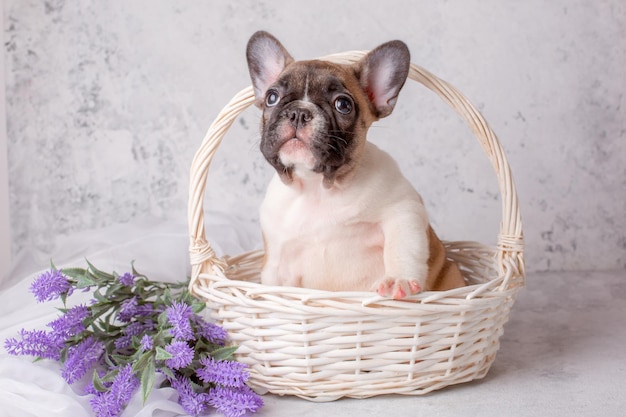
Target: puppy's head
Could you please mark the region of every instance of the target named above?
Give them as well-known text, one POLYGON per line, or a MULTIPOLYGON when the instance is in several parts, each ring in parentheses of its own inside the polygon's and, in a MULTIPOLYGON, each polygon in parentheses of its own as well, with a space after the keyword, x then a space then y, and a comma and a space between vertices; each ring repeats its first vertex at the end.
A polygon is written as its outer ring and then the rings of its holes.
POLYGON ((388 42, 374 49, 358 62, 352 65, 340 65, 318 60, 306 61, 295 61, 278 40, 267 32, 257 32, 250 39, 247 48, 247 59, 255 94, 255 104, 263 110, 261 129, 261 153, 277 171, 283 181, 288 184, 293 180, 294 172, 311 171, 323 175, 323 184, 328 188, 350 172, 357 162, 366 139, 366 132, 373 121, 386 116, 392 112, 399 93, 407 78, 410 62, 409 51, 405 44, 399 41, 388 42))

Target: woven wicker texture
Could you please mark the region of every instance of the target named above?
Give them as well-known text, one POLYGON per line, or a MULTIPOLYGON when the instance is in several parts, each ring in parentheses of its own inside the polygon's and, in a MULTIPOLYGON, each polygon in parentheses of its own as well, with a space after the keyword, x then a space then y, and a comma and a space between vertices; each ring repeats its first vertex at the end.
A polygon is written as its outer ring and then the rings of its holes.
MULTIPOLYGON (((260 272, 263 256, 262 250, 221 258, 217 257, 205 235, 203 202, 209 165, 223 137, 238 115, 254 102, 252 87, 244 89, 232 99, 213 122, 195 156, 191 169, 189 208, 190 253, 192 272, 190 289, 195 296, 206 301, 213 318, 229 332, 232 342, 240 346, 236 358, 250 366, 250 386, 259 392, 299 396, 313 401, 329 401, 344 397, 362 398, 385 394, 423 394, 450 385, 484 377, 495 358, 503 328, 518 291, 524 284, 523 235, 517 197, 508 162, 496 136, 474 106, 455 88, 418 66, 412 65, 408 76, 436 93, 467 122, 491 162, 498 180, 502 199, 502 218, 496 248, 475 242, 445 242, 448 256, 458 263, 469 285, 465 287, 443 292, 426 292, 412 297, 407 301, 386 300, 372 293, 354 292, 339 293, 287 287, 273 287, 260 284, 260 272)), ((322 58, 337 63, 353 63, 363 57, 366 52, 349 52, 322 58)))

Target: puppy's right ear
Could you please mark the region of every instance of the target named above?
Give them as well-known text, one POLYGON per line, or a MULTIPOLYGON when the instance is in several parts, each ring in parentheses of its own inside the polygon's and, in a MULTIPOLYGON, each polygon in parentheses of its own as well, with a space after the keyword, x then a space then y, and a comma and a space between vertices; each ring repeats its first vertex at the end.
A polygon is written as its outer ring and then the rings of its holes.
POLYGON ((294 61, 291 56, 277 39, 269 33, 262 31, 257 31, 250 39, 248 43, 246 53, 249 70, 255 94, 255 105, 261 108, 264 102, 266 93, 269 87, 278 79, 280 74, 286 66, 294 61))

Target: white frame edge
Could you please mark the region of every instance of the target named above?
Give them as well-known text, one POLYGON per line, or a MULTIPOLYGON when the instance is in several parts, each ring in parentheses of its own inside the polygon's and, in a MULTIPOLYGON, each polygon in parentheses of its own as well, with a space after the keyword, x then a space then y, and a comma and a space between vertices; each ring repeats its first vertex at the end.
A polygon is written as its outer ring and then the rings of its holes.
POLYGON ((5 73, 5 50, 4 45, 5 35, 4 31, 5 27, 4 16, 4 1, 0 1, 0 40, 2 40, 2 50, 0 54, 0 282, 11 267, 11 234, 9 210, 10 210, 9 189, 8 146, 6 123, 6 97, 5 84, 6 80, 5 73))

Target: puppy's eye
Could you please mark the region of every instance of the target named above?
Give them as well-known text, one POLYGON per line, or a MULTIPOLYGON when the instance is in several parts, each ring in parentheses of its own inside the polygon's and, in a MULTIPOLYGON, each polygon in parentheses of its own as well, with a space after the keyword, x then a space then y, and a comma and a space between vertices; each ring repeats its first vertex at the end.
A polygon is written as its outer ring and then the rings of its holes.
POLYGON ((270 107, 275 106, 280 101, 280 97, 277 91, 275 90, 269 90, 266 95, 266 99, 265 101, 267 106, 270 107))
POLYGON ((346 96, 340 96, 335 99, 334 105, 335 103, 335 109, 340 113, 346 115, 352 112, 353 106, 352 102, 350 98, 346 96))

